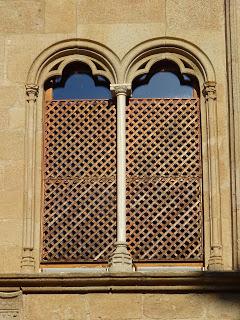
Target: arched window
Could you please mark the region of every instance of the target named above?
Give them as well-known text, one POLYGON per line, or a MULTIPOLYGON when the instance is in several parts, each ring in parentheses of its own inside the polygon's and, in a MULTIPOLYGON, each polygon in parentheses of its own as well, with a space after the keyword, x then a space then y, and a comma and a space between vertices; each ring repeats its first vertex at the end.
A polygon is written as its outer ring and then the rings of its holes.
POLYGON ((64 69, 62 77, 51 78, 45 83, 46 101, 44 111, 44 163, 43 186, 43 232, 42 263, 97 263, 107 262, 112 251, 116 236, 116 108, 110 99, 109 83, 103 76, 92 76, 90 69, 86 64, 74 63, 69 65, 64 69))
POLYGON ((173 263, 202 265, 212 270, 221 270, 223 266, 223 254, 219 154, 219 147, 216 83, 215 72, 211 62, 203 52, 189 43, 175 39, 159 38, 142 43, 133 48, 121 59, 111 50, 92 41, 75 39, 57 43, 43 51, 36 59, 29 70, 26 87, 26 108, 24 221, 22 271, 33 271, 38 261, 38 229, 37 217, 40 210, 39 181, 42 180, 42 198, 41 261, 43 265, 53 263, 109 263, 109 271, 132 271, 132 257, 137 269, 142 264, 173 263), (43 155, 40 164, 40 146, 42 142, 40 126, 44 122, 43 155), (110 100, 109 83, 115 99, 110 100), (204 231, 205 238, 203 242, 203 210, 205 217, 204 231), (44 106, 43 122, 39 111, 44 106), (44 82, 44 99, 37 93, 42 92, 44 82), (200 99, 202 104, 200 122, 200 99), (130 99, 130 88, 134 94, 130 99), (41 165, 43 174, 40 180, 41 165))
POLYGON ((203 256, 202 193, 201 136, 200 121, 199 88, 195 78, 187 75, 181 75, 177 65, 169 61, 162 61, 153 65, 149 73, 136 77, 133 82, 133 98, 129 99, 127 111, 127 236, 131 255, 135 262, 168 262, 203 263, 203 256))
MULTIPOLYGON (((133 93, 126 110, 127 120, 126 132, 127 136, 127 241, 129 250, 135 264, 170 262, 203 263, 201 196, 201 158, 200 113, 197 82, 193 77, 181 75, 176 65, 168 61, 163 61, 154 65, 148 73, 135 78, 132 85, 133 93)), ((65 67, 62 76, 49 79, 45 84, 46 100, 44 122, 44 169, 43 190, 44 198, 42 263, 107 263, 111 256, 116 238, 116 108, 110 99, 109 82, 103 77, 93 77, 88 66, 81 63, 73 63, 65 67)))

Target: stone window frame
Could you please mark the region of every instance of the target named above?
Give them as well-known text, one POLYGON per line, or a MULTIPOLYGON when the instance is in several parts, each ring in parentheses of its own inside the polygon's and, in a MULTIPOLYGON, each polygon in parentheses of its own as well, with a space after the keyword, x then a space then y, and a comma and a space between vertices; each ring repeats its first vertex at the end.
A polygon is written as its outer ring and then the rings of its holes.
MULTIPOLYGON (((177 64, 181 73, 195 76, 199 82, 200 90, 201 121, 202 131, 203 190, 204 216, 204 245, 205 267, 211 270, 223 270, 222 241, 221 200, 220 195, 218 140, 217 102, 216 87, 216 78, 213 66, 209 59, 200 49, 186 41, 164 37, 146 41, 133 48, 121 59, 112 51, 106 47, 94 41, 77 39, 62 41, 51 46, 45 50, 35 59, 28 73, 26 84, 26 111, 24 203, 23 245, 21 266, 22 272, 33 272, 37 270, 39 265, 39 255, 41 187, 41 159, 43 88, 44 82, 50 77, 60 75, 67 64, 79 61, 87 64, 92 69, 92 74, 106 77, 110 82, 110 88, 117 97, 118 127, 124 127, 125 116, 123 111, 131 88, 131 84, 135 77, 149 72, 152 66, 157 62, 163 60, 168 60, 177 64)), ((110 263, 109 272, 125 271, 132 271, 132 262, 126 248, 126 238, 125 234, 126 216, 124 206, 117 208, 118 226, 118 236, 116 244, 116 250, 110 263)), ((119 174, 120 180, 118 184, 124 186, 116 191, 118 198, 125 202, 125 174, 119 174)), ((125 147, 124 142, 118 145, 120 157, 125 157, 125 147)), ((118 172, 124 173, 124 160, 120 167, 118 162, 118 172)), ((118 132, 123 136, 125 131, 118 132)))

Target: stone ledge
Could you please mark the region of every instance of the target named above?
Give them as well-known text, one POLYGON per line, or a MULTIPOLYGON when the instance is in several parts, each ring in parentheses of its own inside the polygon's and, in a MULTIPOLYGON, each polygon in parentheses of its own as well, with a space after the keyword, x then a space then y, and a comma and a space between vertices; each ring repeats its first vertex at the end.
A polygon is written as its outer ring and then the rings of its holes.
POLYGON ((121 293, 128 292, 148 293, 165 292, 212 292, 223 291, 240 292, 240 272, 235 271, 223 272, 210 272, 206 271, 201 272, 180 272, 142 273, 138 272, 128 273, 112 273, 96 274, 92 273, 84 274, 79 273, 31 274, 0 274, 0 292, 12 292, 20 290, 24 293, 97 293, 117 292, 121 293))

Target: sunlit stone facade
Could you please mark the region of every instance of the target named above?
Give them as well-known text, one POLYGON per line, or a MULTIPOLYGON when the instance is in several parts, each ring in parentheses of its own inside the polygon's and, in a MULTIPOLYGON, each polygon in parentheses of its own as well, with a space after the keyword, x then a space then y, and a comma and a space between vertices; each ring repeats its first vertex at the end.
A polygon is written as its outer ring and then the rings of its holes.
MULTIPOLYGON (((145 320, 150 319, 238 319, 240 314, 240 281, 238 271, 240 267, 240 181, 240 141, 239 137, 240 91, 240 5, 238 0, 182 0, 121 0, 117 1, 75 0, 1 0, 0 6, 0 224, 0 319, 54 319, 74 320, 87 318, 91 320, 128 319, 145 320), (44 83, 51 75, 60 75, 64 67, 72 62, 79 61, 89 65, 93 74, 103 74, 109 81, 113 97, 117 102, 117 107, 123 110, 131 93, 131 84, 142 69, 148 72, 154 63, 162 60, 170 60, 178 66, 182 74, 191 72, 198 80, 201 111, 203 186, 204 263, 200 267, 194 268, 188 264, 148 266, 144 271, 135 270, 125 244, 125 208, 124 203, 126 196, 124 187, 118 188, 117 195, 120 205, 118 209, 118 243, 116 253, 104 270, 72 265, 60 265, 42 266, 41 261, 41 215, 42 205, 41 182, 42 176, 43 110, 45 96, 44 83)), ((119 185, 124 186, 124 139, 119 139, 118 158, 119 185)), ((124 112, 118 114, 118 126, 124 128, 124 112)), ((124 135, 124 130, 117 133, 124 135)))

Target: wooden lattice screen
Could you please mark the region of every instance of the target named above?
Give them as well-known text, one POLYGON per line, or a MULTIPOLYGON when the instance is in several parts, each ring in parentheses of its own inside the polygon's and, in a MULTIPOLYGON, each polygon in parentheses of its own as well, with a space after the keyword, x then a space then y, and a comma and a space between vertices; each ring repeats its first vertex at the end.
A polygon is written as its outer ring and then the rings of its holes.
MULTIPOLYGON (((127 236, 129 249, 134 261, 203 261, 202 236, 201 189, 200 117, 199 99, 131 99, 126 110, 127 119, 127 236)), ((107 262, 113 250, 113 245, 116 239, 116 106, 105 100, 58 101, 54 100, 46 105, 44 129, 45 134, 44 145, 44 199, 42 263, 66 263, 107 262)))
POLYGON ((44 205, 42 262, 83 262, 106 261, 111 253, 116 237, 116 108, 111 102, 104 100, 86 100, 84 101, 52 101, 46 105, 45 118, 45 144, 44 149, 45 153, 44 190, 45 198, 44 205))
POLYGON ((201 162, 200 111, 198 99, 131 99, 127 108, 127 173, 128 243, 132 257, 136 261, 203 261, 202 233, 201 182, 202 178, 201 162))

